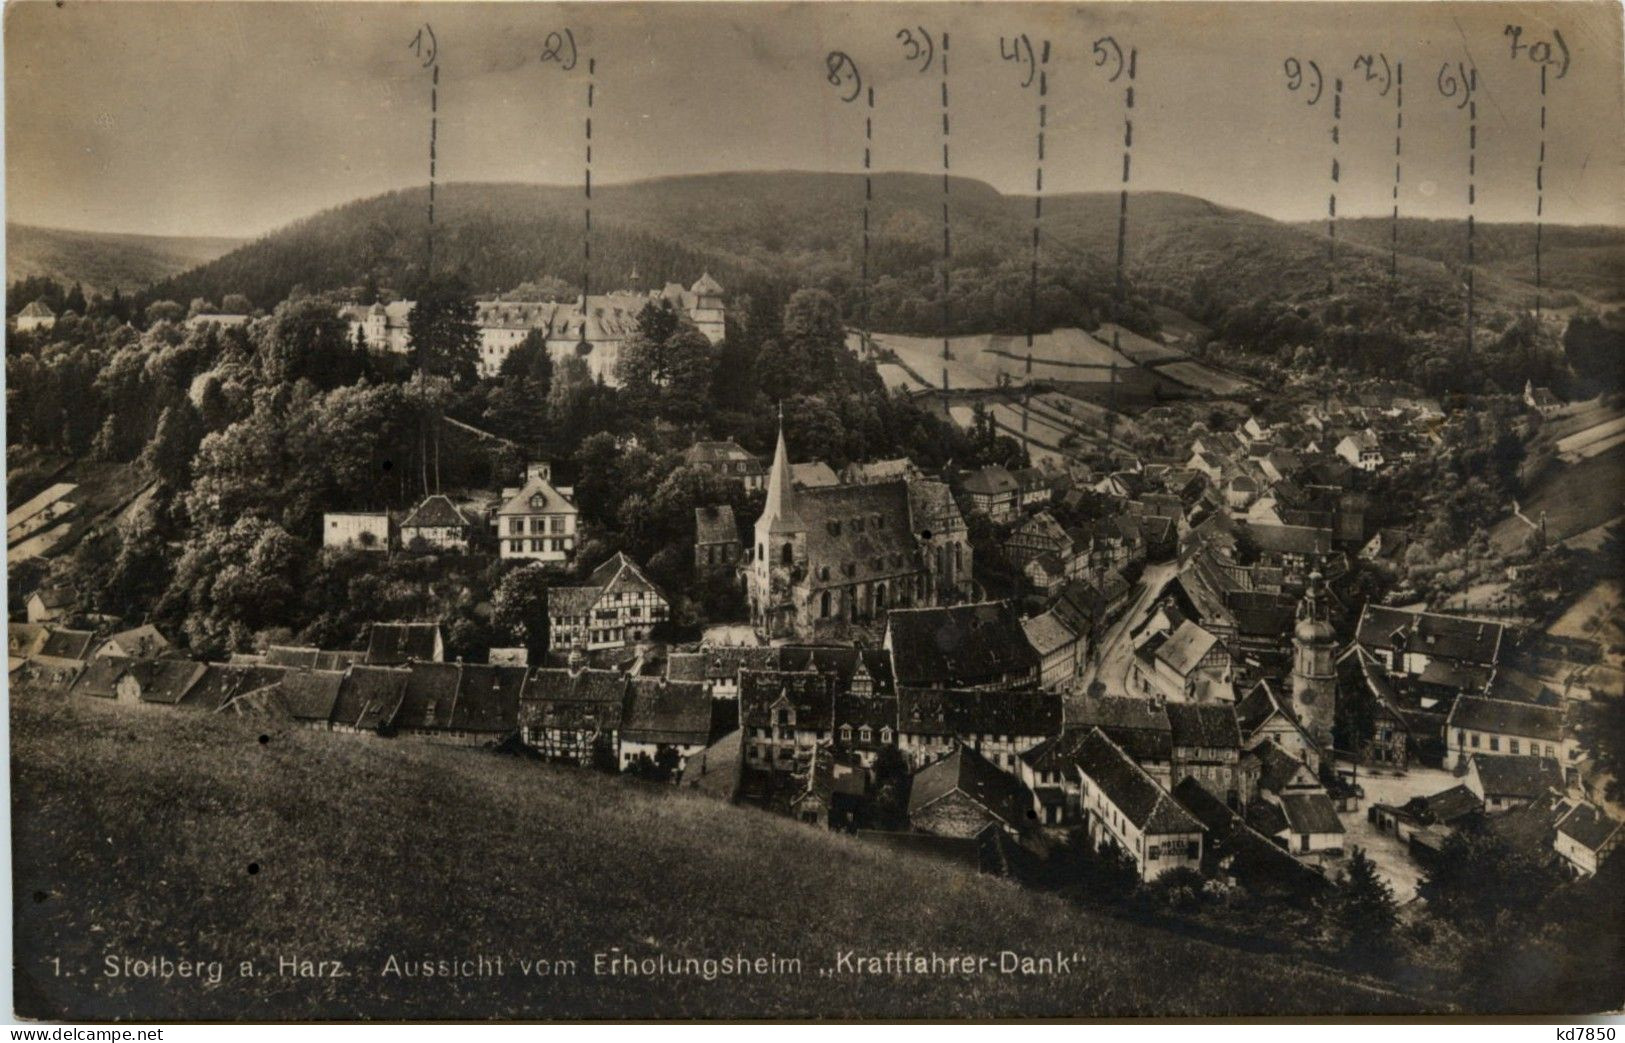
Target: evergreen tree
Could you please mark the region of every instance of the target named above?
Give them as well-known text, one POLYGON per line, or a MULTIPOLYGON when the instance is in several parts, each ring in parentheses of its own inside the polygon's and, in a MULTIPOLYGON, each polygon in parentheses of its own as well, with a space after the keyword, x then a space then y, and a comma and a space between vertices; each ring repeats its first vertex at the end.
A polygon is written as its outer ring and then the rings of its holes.
POLYGON ((1347 869, 1347 875, 1332 899, 1332 919, 1341 936, 1345 954, 1358 965, 1377 970, 1393 958, 1397 919, 1397 907, 1391 886, 1378 874, 1376 866, 1361 848, 1355 847, 1347 869))
POLYGON ((476 305, 465 279, 460 275, 436 277, 426 281, 412 308, 408 322, 409 338, 419 367, 432 375, 451 378, 458 387, 467 387, 477 381, 480 333, 476 320, 476 305))

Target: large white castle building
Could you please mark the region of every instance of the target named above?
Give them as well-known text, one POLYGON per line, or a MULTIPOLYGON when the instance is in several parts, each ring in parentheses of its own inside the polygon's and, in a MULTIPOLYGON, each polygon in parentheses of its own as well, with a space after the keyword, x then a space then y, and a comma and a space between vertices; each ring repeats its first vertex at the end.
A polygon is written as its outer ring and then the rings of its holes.
MULTIPOLYGON (((637 316, 647 304, 667 301, 715 344, 724 338, 726 312, 721 285, 707 273, 687 289, 674 282, 649 292, 619 291, 561 302, 491 300, 477 302, 477 322, 480 328, 479 371, 482 377, 495 377, 510 352, 533 330, 544 330, 549 353, 556 361, 572 353, 585 359, 593 378, 612 386, 618 383, 616 374, 621 346, 637 329, 637 316)), ((413 301, 397 301, 369 306, 352 305, 343 309, 353 340, 360 334, 370 348, 400 353, 410 351, 409 322, 413 301)))

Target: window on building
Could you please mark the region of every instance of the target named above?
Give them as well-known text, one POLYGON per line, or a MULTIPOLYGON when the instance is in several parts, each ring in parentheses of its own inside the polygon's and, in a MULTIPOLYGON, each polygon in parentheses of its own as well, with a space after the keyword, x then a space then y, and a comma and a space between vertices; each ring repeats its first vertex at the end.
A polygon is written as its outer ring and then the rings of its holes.
POLYGON ((565 532, 565 518, 562 516, 552 516, 549 523, 551 532, 556 534, 565 532))
POLYGON ((871 741, 872 737, 872 730, 869 726, 865 725, 860 728, 859 733, 860 741, 867 743, 871 741))
POLYGON ((1470 740, 1470 747, 1476 749, 1480 747, 1480 735, 1477 733, 1472 733, 1470 740))
POLYGON ((1200 857, 1200 842, 1195 840, 1187 842, 1186 858, 1194 861, 1200 857))
POLYGON ((1520 741, 1517 739, 1510 739, 1510 753, 1516 755, 1521 752, 1520 745, 1520 741))
POLYGON ((1555 757, 1556 755, 1554 747, 1551 743, 1545 746, 1545 753, 1547 757, 1555 757))
POLYGON ((850 725, 842 725, 840 729, 840 737, 843 742, 850 742, 852 730, 850 725))
POLYGON ((1500 746, 1498 736, 1491 736, 1489 739, 1489 749, 1493 752, 1499 752, 1500 746))
POLYGON ((510 520, 510 530, 511 534, 521 534, 524 530, 524 520, 519 518, 515 518, 510 520))
POLYGON ((1146 858, 1150 861, 1157 861, 1160 857, 1160 845, 1154 844, 1149 847, 1146 858))
POLYGON ((789 712, 785 709, 778 710, 777 718, 779 725, 783 726, 789 724, 789 712))
POLYGON ((785 565, 789 565, 793 563, 793 545, 787 542, 782 546, 781 553, 781 563, 785 565))

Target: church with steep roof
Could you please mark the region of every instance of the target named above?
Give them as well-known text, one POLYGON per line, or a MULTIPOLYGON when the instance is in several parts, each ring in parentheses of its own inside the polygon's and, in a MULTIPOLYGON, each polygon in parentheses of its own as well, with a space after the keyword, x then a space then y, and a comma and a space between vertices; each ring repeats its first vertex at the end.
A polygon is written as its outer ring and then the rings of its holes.
POLYGON ((746 577, 752 624, 770 638, 809 639, 821 629, 843 624, 880 622, 890 608, 932 606, 962 601, 972 595, 971 548, 963 517, 942 483, 921 479, 798 487, 793 480, 781 421, 763 512, 756 522, 746 577))

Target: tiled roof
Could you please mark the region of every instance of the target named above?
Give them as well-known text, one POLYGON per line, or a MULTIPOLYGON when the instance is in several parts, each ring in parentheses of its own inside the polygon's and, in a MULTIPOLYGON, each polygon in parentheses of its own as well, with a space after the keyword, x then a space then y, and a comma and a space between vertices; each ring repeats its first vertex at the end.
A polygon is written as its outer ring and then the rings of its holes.
POLYGON ((658 678, 636 678, 631 683, 631 694, 621 732, 622 740, 631 742, 703 745, 709 740, 712 723, 712 701, 702 684, 666 681, 658 678))
POLYGON ((1181 677, 1187 676, 1198 668, 1201 661, 1219 641, 1215 636, 1194 622, 1188 620, 1181 623, 1156 651, 1155 655, 1181 677))
POLYGON ((1053 609, 1023 621, 1022 626, 1029 642, 1041 656, 1047 656, 1077 641, 1078 636, 1053 609))
POLYGON ((836 646, 811 646, 785 645, 772 649, 756 651, 771 651, 777 653, 773 668, 786 671, 814 670, 835 676, 837 690, 843 690, 850 686, 861 662, 871 679, 876 691, 890 690, 892 686, 891 665, 890 660, 883 650, 836 646))
POLYGON ((269 665, 281 666, 296 669, 314 669, 321 650, 312 646, 298 646, 272 645, 266 648, 264 662, 269 665))
POLYGON ((774 725, 773 706, 782 696, 794 712, 797 728, 828 730, 833 727, 835 682, 833 675, 812 671, 742 670, 740 674, 740 722, 744 727, 764 727, 774 725))
POLYGON ((112 699, 116 697, 114 687, 118 680, 134 661, 126 657, 118 656, 107 656, 91 660, 75 682, 72 690, 73 694, 112 699))
POLYGON ((734 513, 730 504, 695 507, 696 544, 740 543, 740 536, 734 513))
POLYGON ((547 590, 547 610, 549 617, 558 619, 586 616, 602 595, 603 589, 597 586, 554 586, 547 590))
POLYGON ((868 725, 872 734, 870 745, 877 746, 883 744, 879 734, 882 729, 889 729, 894 742, 898 728, 898 699, 893 696, 866 696, 843 694, 836 697, 834 720, 835 727, 850 726, 853 730, 852 744, 862 746, 863 742, 859 729, 868 725))
POLYGON ((1174 747, 1195 747, 1239 749, 1241 741, 1234 707, 1224 704, 1168 703, 1165 709, 1171 726, 1171 737, 1174 747))
POLYGON ((1406 805, 1416 804, 1418 810, 1434 821, 1449 825, 1466 816, 1482 811, 1483 802, 1466 785, 1456 785, 1438 793, 1415 798, 1406 805))
POLYGON ((1188 775, 1173 789, 1173 795, 1203 826, 1208 842, 1206 846, 1221 861, 1228 859, 1229 871, 1251 889, 1263 880, 1299 891, 1321 892, 1328 887, 1327 879, 1289 854, 1274 840, 1250 826, 1218 797, 1205 788, 1197 778, 1188 775))
POLYGON ((534 474, 513 495, 506 498, 498 510, 498 515, 505 517, 534 515, 540 513, 565 515, 578 514, 578 509, 547 480, 534 474))
POLYGON ((1256 731, 1275 713, 1282 712, 1279 703, 1267 681, 1259 681, 1235 706, 1235 716, 1238 727, 1243 734, 1249 736, 1256 731))
POLYGON ((119 649, 120 654, 141 658, 153 656, 170 647, 170 643, 158 629, 148 623, 140 626, 111 635, 106 641, 119 649))
POLYGON ((994 766, 976 750, 960 747, 943 758, 922 768, 914 774, 910 790, 908 811, 911 818, 951 793, 959 792, 1011 828, 1021 830, 1028 826, 1031 801, 1030 791, 1015 778, 994 766))
POLYGON ((790 465, 790 478, 793 486, 800 490, 822 489, 839 485, 839 479, 831 467, 825 462, 816 460, 790 465))
POLYGON ((674 682, 703 682, 707 679, 705 670, 706 658, 704 652, 673 652, 668 655, 666 663, 666 678, 674 682))
POLYGON ((74 659, 87 659, 95 642, 95 635, 89 631, 67 629, 52 626, 48 628, 49 633, 37 654, 74 659))
POLYGON ((43 624, 19 622, 9 622, 8 627, 8 654, 12 657, 26 657, 38 654, 51 634, 50 629, 43 624))
POLYGON ((900 731, 917 734, 966 736, 979 735, 1048 736, 1060 733, 1063 715, 1062 697, 1058 694, 1036 690, 963 690, 921 688, 899 688, 897 719, 900 731))
POLYGON ((1476 771, 1486 797, 1510 797, 1524 799, 1533 799, 1564 788, 1563 772, 1556 759, 1529 755, 1506 755, 1472 754, 1469 764, 1470 769, 1476 771))
POLYGON ((446 495, 437 494, 428 497, 403 519, 400 526, 402 530, 410 528, 465 528, 474 525, 446 495))
POLYGON ((1162 705, 1151 700, 1120 696, 1102 696, 1083 699, 1076 713, 1070 715, 1086 736, 1090 727, 1098 727, 1114 742, 1139 763, 1170 761, 1172 754, 1172 730, 1170 720, 1162 705))
POLYGON ((713 467, 720 465, 725 466, 724 474, 735 476, 758 476, 766 471, 759 459, 732 441, 702 441, 690 446, 684 453, 684 460, 690 464, 713 467), (736 470, 736 466, 742 466, 744 470, 736 470))
POLYGON ((948 524, 963 523, 963 517, 954 499, 950 486, 943 482, 917 478, 907 483, 910 512, 916 532, 923 537, 926 531, 931 530, 933 536, 939 534, 930 528, 939 524, 938 519, 947 518, 948 524))
POLYGON ((345 681, 345 674, 339 671, 321 670, 291 670, 281 678, 280 691, 283 702, 293 719, 325 722, 331 720, 345 681))
POLYGON ((814 570, 806 581, 815 589, 913 576, 920 568, 918 545, 911 526, 908 486, 900 480, 799 490, 795 494, 794 507, 805 528, 807 559, 814 570))
POLYGON ((389 725, 393 720, 402 700, 410 672, 403 669, 363 666, 354 666, 348 673, 342 686, 332 714, 333 724, 365 729, 375 729, 389 725))
POLYGON ((129 674, 139 683, 141 701, 166 705, 177 705, 186 692, 206 671, 205 665, 194 661, 175 659, 157 659, 134 662, 129 668, 129 674))
POLYGON ((370 626, 366 659, 367 666, 396 665, 412 660, 433 661, 440 625, 433 623, 375 623, 370 626))
POLYGON ((1033 670, 1041 662, 1029 643, 1009 602, 983 602, 942 608, 904 609, 889 612, 887 627, 896 678, 900 684, 941 685, 992 683, 1000 678, 1033 670))
POLYGON ((512 732, 517 727, 520 699, 528 674, 525 666, 464 664, 455 703, 444 726, 456 731, 501 734, 512 732))
POLYGON ((1202 826, 1119 747, 1097 728, 1081 743, 1075 757, 1077 768, 1144 834, 1199 833, 1202 826))
POLYGON ((1452 729, 1463 729, 1495 734, 1534 738, 1556 743, 1563 738, 1563 711, 1533 704, 1463 695, 1455 700, 1446 725, 1452 729))
POLYGON ((1403 641, 1406 648, 1433 657, 1443 657, 1486 666, 1495 664, 1499 656, 1503 627, 1498 623, 1428 612, 1422 612, 1377 605, 1368 602, 1358 623, 1356 640, 1368 646, 1389 649, 1395 647, 1396 639, 1403 641))
POLYGON ((1016 493, 1019 489, 1019 483, 1009 471, 1002 467, 990 466, 971 473, 963 478, 962 485, 965 491, 974 495, 995 496, 1016 493))
POLYGON ((1284 812, 1293 833, 1315 834, 1344 833, 1344 828, 1329 797, 1323 793, 1289 793, 1279 795, 1284 812))
POLYGON ((625 676, 615 670, 585 669, 573 674, 567 669, 542 667, 530 670, 524 685, 521 698, 524 702, 553 701, 620 703, 625 699, 627 682, 625 676))
POLYGON ((1261 743, 1251 751, 1261 762, 1259 788, 1279 793, 1290 787, 1296 778, 1306 775, 1308 782, 1313 782, 1313 776, 1306 764, 1286 751, 1272 740, 1261 743))
POLYGON ((1595 806, 1589 803, 1579 803, 1557 823, 1557 830, 1592 851, 1599 851, 1620 828, 1620 823, 1608 818, 1595 806))
POLYGON ((1331 529, 1292 525, 1275 525, 1248 523, 1246 529, 1262 552, 1269 554, 1291 554, 1309 556, 1324 556, 1331 553, 1333 535, 1331 529))
POLYGON ((431 728, 442 725, 449 718, 460 682, 460 663, 413 662, 409 668, 409 674, 402 701, 393 722, 396 727, 407 729, 431 728))

